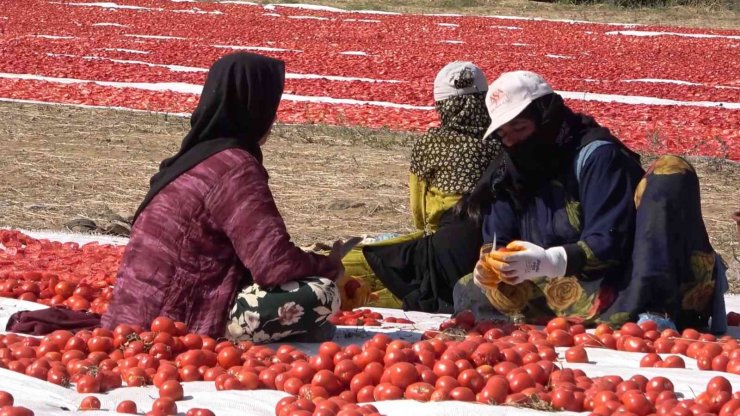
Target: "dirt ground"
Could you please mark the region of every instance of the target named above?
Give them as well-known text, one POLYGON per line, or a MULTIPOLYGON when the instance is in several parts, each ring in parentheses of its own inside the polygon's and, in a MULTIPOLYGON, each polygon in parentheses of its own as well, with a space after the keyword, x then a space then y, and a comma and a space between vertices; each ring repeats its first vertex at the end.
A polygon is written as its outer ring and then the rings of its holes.
MULTIPOLYGON (((113 213, 128 216, 134 212, 148 188, 148 181, 162 159, 176 152, 180 141, 188 129, 188 120, 164 115, 105 110, 95 110, 53 106, 0 103, 0 165, 4 168, 0 183, 0 227, 16 227, 32 229, 62 229, 69 220, 79 217, 101 220, 113 213)), ((271 176, 271 186, 294 240, 301 245, 330 241, 338 237, 384 232, 402 232, 410 230, 407 180, 408 158, 414 135, 345 127, 281 125, 275 128, 265 150, 265 164, 271 176)), ((722 160, 692 158, 701 177, 703 213, 714 246, 731 265, 734 290, 740 294, 740 281, 738 277, 740 250, 730 216, 740 200, 740 164, 722 160)))

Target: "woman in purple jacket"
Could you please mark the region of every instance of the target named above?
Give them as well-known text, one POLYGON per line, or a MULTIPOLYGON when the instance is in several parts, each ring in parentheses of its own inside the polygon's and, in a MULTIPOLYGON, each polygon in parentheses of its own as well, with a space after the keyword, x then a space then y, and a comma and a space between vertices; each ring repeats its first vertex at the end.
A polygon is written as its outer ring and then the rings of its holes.
POLYGON ((321 340, 332 337, 334 328, 326 319, 338 309, 340 301, 334 282, 343 274, 338 245, 329 256, 306 253, 292 243, 268 185, 268 175, 262 164, 261 146, 265 143, 275 119, 284 86, 284 62, 246 52, 223 56, 210 69, 199 103, 191 118, 191 130, 185 137, 177 154, 161 163, 159 172, 152 177, 149 191, 136 214, 130 240, 119 271, 112 301, 102 321, 104 327, 112 328, 121 322, 147 326, 158 316, 165 316, 186 323, 191 331, 212 336, 267 342, 303 334, 321 340))

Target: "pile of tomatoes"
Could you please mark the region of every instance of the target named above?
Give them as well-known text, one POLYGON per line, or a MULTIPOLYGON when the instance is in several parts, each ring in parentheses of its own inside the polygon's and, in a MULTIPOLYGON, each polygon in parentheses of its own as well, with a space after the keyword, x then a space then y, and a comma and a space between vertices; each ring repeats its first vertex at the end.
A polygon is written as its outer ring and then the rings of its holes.
MULTIPOLYGON (((655 415, 698 416, 708 414, 730 416, 740 412, 740 392, 733 392, 729 380, 715 376, 705 392, 692 399, 677 397, 668 378, 636 376, 626 380, 618 376, 590 378, 583 371, 559 368, 556 347, 568 347, 564 356, 568 362, 588 362, 586 346, 594 348, 610 347, 648 353, 641 364, 647 365, 653 351, 672 352, 676 356, 662 359, 663 367, 684 367, 682 355, 694 356, 700 360, 721 361, 716 357, 726 357, 728 371, 736 374, 740 351, 736 340, 687 331, 683 333, 657 333, 653 322, 626 325, 615 331, 603 326, 594 334, 586 334, 580 325, 572 325, 562 318, 553 319, 544 330, 509 325, 490 328, 482 334, 472 330, 463 336, 452 336, 440 331, 434 337, 414 343, 389 338, 386 334, 377 334, 363 344, 342 347, 332 341, 321 344, 316 355, 310 356, 290 345, 273 348, 248 342, 217 341, 210 337, 189 333, 184 324, 160 316, 146 329, 123 324, 110 331, 103 329, 77 332, 57 331, 41 339, 8 334, 0 335, 0 366, 62 386, 72 385, 80 393, 97 393, 123 386, 156 385, 161 395, 151 414, 170 414, 182 396, 182 382, 203 380, 214 382, 217 390, 273 389, 291 394, 277 405, 276 416, 322 415, 331 416, 377 415, 377 411, 369 402, 399 399, 426 401, 456 400, 492 404, 523 406, 556 410, 589 411, 599 416, 644 416, 655 415)), ((93 408, 97 403, 91 399, 82 406, 93 408)), ((131 407, 132 403, 120 403, 121 408, 131 407)))
POLYGON ((413 324, 414 322, 405 318, 385 317, 381 314, 367 309, 356 309, 351 311, 340 311, 330 317, 329 322, 336 325, 351 326, 374 326, 378 327, 382 325, 382 322, 400 324, 413 324))
MULTIPOLYGON (((681 333, 671 330, 658 331, 655 322, 627 323, 617 330, 602 324, 589 334, 583 326, 559 317, 551 320, 544 329, 493 321, 476 321, 471 312, 463 312, 443 323, 437 331, 427 331, 418 342, 394 340, 380 333, 361 345, 340 346, 333 342, 323 343, 313 357, 287 344, 275 349, 245 341, 221 341, 189 332, 185 325, 164 317, 156 318, 148 329, 122 324, 111 331, 103 329, 73 333, 60 329, 41 339, 10 334, 0 335, 0 367, 89 394, 100 393, 124 386, 155 385, 160 393, 150 412, 153 416, 174 414, 183 395, 182 381, 212 381, 217 390, 273 389, 291 394, 276 405, 276 416, 351 416, 380 414, 369 402, 399 399, 426 401, 454 400, 555 410, 587 411, 596 416, 734 416, 740 414, 740 392, 733 392, 729 380, 717 376, 694 398, 678 397, 669 378, 635 376, 626 380, 618 376, 590 378, 583 371, 559 368, 557 348, 565 348, 564 359, 575 364, 589 362, 587 347, 644 353, 640 367, 685 368, 684 357, 695 358, 700 369, 740 374, 740 344, 729 336, 719 338, 690 329, 681 333)), ((14 231, 0 231, 0 295, 50 304, 63 304, 78 310, 104 310, 123 248, 111 246, 64 244, 32 239, 14 231)), ((365 309, 342 312, 330 318, 334 324, 379 326, 383 322, 412 323, 403 319, 384 318, 381 314, 365 309)), ((0 416, 31 415, 27 409, 14 407, 11 395, 0 391, 0 416)), ((98 409, 101 402, 91 395, 80 404, 81 409, 98 409)), ((122 413, 138 411, 135 402, 120 402, 116 409, 122 413)), ((213 414, 207 409, 191 409, 187 414, 193 416, 213 414)))
POLYGON ((112 289, 123 252, 124 247, 91 243, 80 246, 76 243, 64 243, 35 239, 15 230, 0 230, 0 289, 0 297, 15 298, 26 301, 36 302, 49 306, 64 306, 77 311, 83 310, 101 314, 105 312, 112 293, 112 289))

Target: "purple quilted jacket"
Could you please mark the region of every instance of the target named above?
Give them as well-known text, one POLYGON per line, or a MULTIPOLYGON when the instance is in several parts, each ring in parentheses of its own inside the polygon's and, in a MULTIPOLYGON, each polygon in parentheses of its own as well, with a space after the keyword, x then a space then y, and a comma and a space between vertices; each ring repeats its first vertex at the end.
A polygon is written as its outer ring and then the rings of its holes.
POLYGON ((214 337, 223 337, 228 314, 237 291, 245 285, 253 283, 267 287, 311 276, 323 276, 334 280, 338 277, 339 267, 324 256, 304 252, 293 244, 275 204, 268 183, 268 176, 263 166, 248 152, 238 149, 228 149, 211 156, 163 188, 147 206, 136 221, 119 270, 112 300, 102 322, 104 327, 111 329, 121 322, 146 326, 160 314, 186 323, 191 331, 214 337))

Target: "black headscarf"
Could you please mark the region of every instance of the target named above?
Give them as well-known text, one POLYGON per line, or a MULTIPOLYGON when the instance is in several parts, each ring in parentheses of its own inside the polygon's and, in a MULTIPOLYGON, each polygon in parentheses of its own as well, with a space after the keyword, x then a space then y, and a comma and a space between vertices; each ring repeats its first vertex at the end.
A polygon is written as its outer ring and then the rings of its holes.
POLYGON ((283 61, 259 55, 247 53, 233 53, 225 56, 216 61, 210 69, 198 104, 191 117, 191 129, 185 137, 177 154, 163 161, 158 172, 150 179, 150 189, 134 216, 134 221, 157 194, 167 185, 181 175, 212 155, 229 148, 242 148, 262 162, 262 155, 259 142, 268 132, 274 121, 284 87, 285 69, 283 61))
POLYGON ((462 198, 455 208, 456 214, 469 218, 478 224, 482 223, 483 218, 498 192, 508 190, 516 194, 521 195, 536 191, 543 183, 562 174, 572 164, 576 155, 581 148, 594 141, 601 140, 615 143, 636 160, 640 159, 639 155, 629 149, 606 128, 599 125, 592 117, 576 113, 565 105, 560 95, 552 93, 535 100, 515 118, 528 118, 536 124, 536 131, 523 142, 512 148, 503 147, 504 152, 491 162, 473 191, 462 198))

